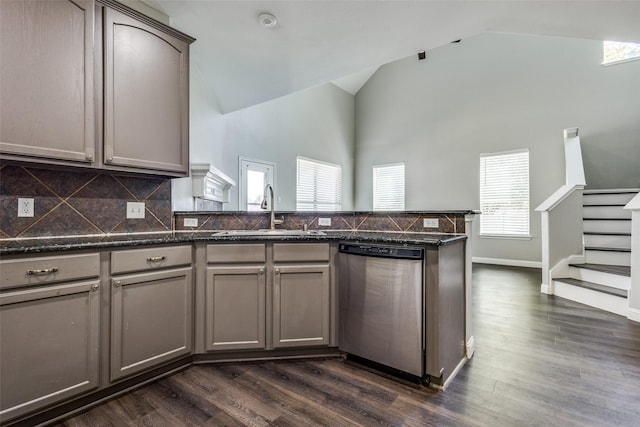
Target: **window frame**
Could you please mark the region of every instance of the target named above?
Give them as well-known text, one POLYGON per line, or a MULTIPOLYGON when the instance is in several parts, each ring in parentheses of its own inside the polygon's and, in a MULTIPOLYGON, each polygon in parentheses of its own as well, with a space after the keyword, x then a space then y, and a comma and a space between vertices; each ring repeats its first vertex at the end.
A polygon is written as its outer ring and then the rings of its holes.
POLYGON ((376 212, 389 212, 404 211, 406 206, 406 166, 405 162, 398 162, 396 163, 372 165, 372 210, 376 212), (377 207, 376 204, 377 199, 376 194, 380 193, 377 188, 377 183, 376 170, 386 169, 398 167, 398 166, 402 166, 402 200, 401 198, 402 207, 377 207))
POLYGON ((603 60, 601 65, 605 66, 609 66, 614 65, 640 60, 640 52, 638 55, 618 60, 609 61, 607 62, 605 57, 607 48, 607 43, 616 43, 625 44, 636 45, 640 46, 640 44, 636 43, 626 42, 622 42, 610 40, 604 40, 603 43, 603 60))
MULTIPOLYGON (((247 198, 247 185, 248 183, 246 170, 252 170, 264 172, 266 176, 265 188, 267 184, 274 186, 276 170, 276 163, 256 159, 252 159, 243 157, 239 157, 239 197, 238 209, 241 211, 249 211, 249 209, 247 198)), ((270 204, 270 200, 268 198, 266 203, 270 204)), ((274 199, 274 205, 277 203, 274 199)), ((261 209, 251 211, 260 211, 261 209)), ((267 209, 271 209, 270 205, 267 209)))
POLYGON ((342 165, 301 156, 296 156, 296 212, 339 212, 342 210, 343 196, 342 165), (334 203, 320 201, 317 197, 317 174, 314 178, 313 200, 300 200, 301 192, 300 180, 301 166, 301 162, 312 163, 314 168, 325 166, 334 169, 338 173, 333 177, 335 181, 335 187, 339 193, 333 195, 334 203), (311 209, 301 209, 300 204, 312 205, 311 209), (333 206, 333 209, 318 208, 323 205, 327 207, 333 206))
POLYGON ((529 240, 532 238, 531 233, 531 179, 530 156, 530 150, 527 148, 523 149, 487 153, 481 153, 479 159, 479 183, 478 187, 479 193, 479 202, 481 214, 478 235, 482 238, 512 239, 521 240, 529 240), (483 219, 488 218, 486 209, 483 203, 483 169, 486 174, 486 164, 483 168, 483 159, 495 157, 519 154, 526 154, 526 168, 527 172, 526 181, 527 193, 526 225, 527 229, 526 232, 520 233, 496 232, 494 229, 487 232, 483 232, 483 219))

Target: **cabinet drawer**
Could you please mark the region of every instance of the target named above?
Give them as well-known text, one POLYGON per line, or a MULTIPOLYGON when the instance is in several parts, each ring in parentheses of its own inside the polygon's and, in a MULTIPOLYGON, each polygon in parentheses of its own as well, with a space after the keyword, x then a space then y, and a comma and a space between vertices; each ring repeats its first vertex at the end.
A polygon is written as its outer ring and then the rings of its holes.
POLYGON ((37 285, 99 277, 99 253, 90 254, 55 256, 4 260, 0 260, 0 290, 29 285, 37 285))
POLYGON ((176 246, 174 247, 157 247, 146 249, 125 250, 112 252, 111 261, 111 273, 114 274, 153 270, 163 268, 188 265, 192 264, 191 246, 176 246))
POLYGON ((207 263, 264 263, 266 260, 266 255, 265 244, 229 244, 207 245, 207 263))
POLYGON ((329 252, 329 243, 277 243, 273 245, 273 257, 275 262, 296 262, 301 261, 312 262, 316 261, 320 262, 324 262, 328 261, 330 257, 329 252))

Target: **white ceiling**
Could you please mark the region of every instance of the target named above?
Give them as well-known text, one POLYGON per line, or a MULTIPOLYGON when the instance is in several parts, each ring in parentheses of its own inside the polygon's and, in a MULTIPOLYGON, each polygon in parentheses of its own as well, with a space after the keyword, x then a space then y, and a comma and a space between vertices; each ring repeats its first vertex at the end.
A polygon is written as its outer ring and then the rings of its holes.
POLYGON ((196 63, 224 113, 229 112, 331 81, 353 94, 383 64, 483 32, 501 32, 640 42, 640 1, 542 0, 535 1, 517 0, 490 1, 478 0, 461 1, 457 0, 355 0, 282 0, 278 1, 210 0, 144 0, 148 4, 170 16, 172 26, 197 38, 191 49, 192 61, 196 63), (280 24, 274 29, 264 29, 258 23, 257 16, 263 12, 270 12, 278 18, 280 24))

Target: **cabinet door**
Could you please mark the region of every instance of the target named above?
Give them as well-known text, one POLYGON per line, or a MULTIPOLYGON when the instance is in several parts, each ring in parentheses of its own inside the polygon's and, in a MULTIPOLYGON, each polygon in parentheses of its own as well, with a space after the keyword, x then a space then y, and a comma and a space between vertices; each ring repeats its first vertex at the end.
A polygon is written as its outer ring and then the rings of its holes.
POLYGON ((0 334, 2 341, 0 348, 0 421, 4 421, 98 387, 99 355, 99 280, 12 291, 0 295, 0 334))
POLYGON ((192 316, 193 298, 192 267, 161 272, 140 274, 113 278, 111 282, 112 313, 111 326, 111 381, 116 380, 161 364, 180 356, 190 354, 192 350, 192 337, 193 323, 192 316))
POLYGON ((284 347, 324 345, 328 345, 329 341, 330 303, 330 270, 328 265, 298 265, 294 266, 274 266, 273 312, 273 344, 275 348, 284 347))
POLYGON ((107 8, 105 12, 105 56, 104 81, 105 89, 104 100, 105 104, 104 145, 106 166, 120 166, 144 169, 151 173, 156 172, 185 177, 188 173, 188 75, 189 71, 188 44, 117 11, 107 8))
POLYGON ((93 0, 64 0, 58 1, 36 0, 1 0, 0 5, 0 108, 0 157, 38 161, 58 160, 89 163, 93 162, 95 153, 93 80, 94 10, 93 0))
POLYGON ((265 348, 265 296, 266 286, 264 266, 236 266, 232 267, 211 267, 207 268, 205 321, 206 347, 207 351, 216 350, 243 349, 265 348))

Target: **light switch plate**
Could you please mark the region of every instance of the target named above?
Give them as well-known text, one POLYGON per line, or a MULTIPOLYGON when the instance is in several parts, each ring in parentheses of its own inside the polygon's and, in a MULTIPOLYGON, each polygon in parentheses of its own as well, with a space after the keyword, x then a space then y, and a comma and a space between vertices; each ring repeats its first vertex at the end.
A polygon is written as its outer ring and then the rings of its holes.
POLYGON ((34 198, 18 198, 18 212, 17 217, 34 217, 34 198))
POLYGON ((321 226, 331 226, 331 218, 318 218, 318 225, 321 226))
POLYGON ((126 219, 145 219, 145 202, 127 202, 126 213, 126 219))
POLYGON ((423 218, 423 227, 426 228, 438 228, 439 226, 439 219, 437 218, 423 218))
POLYGON ((196 218, 184 218, 183 222, 183 226, 186 227, 197 227, 198 225, 198 219, 196 218))

